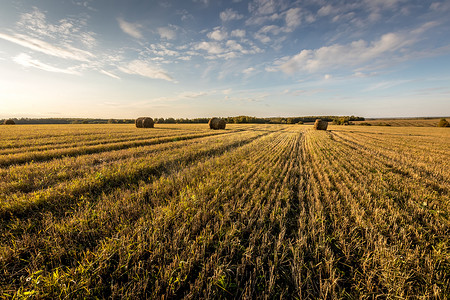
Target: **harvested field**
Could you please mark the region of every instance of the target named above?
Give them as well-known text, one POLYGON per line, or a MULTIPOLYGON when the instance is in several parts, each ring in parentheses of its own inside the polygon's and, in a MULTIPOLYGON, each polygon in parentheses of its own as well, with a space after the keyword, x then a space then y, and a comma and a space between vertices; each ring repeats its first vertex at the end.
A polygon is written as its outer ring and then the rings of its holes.
POLYGON ((308 125, 227 124, 227 130, 210 130, 208 125, 160 125, 151 130, 141 130, 133 125, 28 125, 0 126, 0 289, 2 298, 161 298, 290 298, 429 298, 444 298, 450 294, 450 192, 450 131, 446 128, 416 128, 348 126, 328 126, 328 131, 315 131, 308 125))
POLYGON ((420 118, 404 119, 398 118, 400 119, 371 119, 363 121, 352 121, 357 125, 363 123, 370 124, 374 126, 382 126, 405 127, 436 127, 439 122, 440 118, 420 118))

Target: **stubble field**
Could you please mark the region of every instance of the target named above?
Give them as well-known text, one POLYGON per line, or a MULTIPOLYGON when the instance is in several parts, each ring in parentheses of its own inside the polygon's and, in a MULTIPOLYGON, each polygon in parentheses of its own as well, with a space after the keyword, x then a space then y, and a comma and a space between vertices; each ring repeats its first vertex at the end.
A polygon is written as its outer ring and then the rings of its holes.
POLYGON ((131 125, 110 125, 28 125, 0 126, 0 289, 2 298, 168 298, 377 298, 447 298, 450 294, 450 180, 450 130, 445 128, 330 126, 327 132, 313 131, 310 125, 227 125, 227 130, 211 131, 204 125, 158 125, 153 129, 138 129, 131 125))

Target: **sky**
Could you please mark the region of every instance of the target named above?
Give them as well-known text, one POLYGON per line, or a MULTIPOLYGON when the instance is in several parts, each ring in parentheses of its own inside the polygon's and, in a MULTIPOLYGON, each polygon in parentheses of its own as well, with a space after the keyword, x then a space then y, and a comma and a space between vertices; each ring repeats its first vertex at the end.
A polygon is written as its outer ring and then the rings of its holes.
POLYGON ((0 0, 0 118, 24 117, 43 118, 85 117, 90 118, 135 118, 140 116, 186 118, 247 115, 259 117, 327 115, 354 115, 366 117, 415 117, 450 116, 450 0, 362 0, 358 1, 340 0, 331 1, 321 0, 130 0, 126 1, 108 0, 0 0))

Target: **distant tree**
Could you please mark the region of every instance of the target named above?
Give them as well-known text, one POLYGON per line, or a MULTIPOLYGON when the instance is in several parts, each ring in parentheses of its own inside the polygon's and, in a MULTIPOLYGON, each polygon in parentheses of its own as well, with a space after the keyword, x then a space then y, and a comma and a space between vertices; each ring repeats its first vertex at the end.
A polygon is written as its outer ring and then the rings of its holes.
POLYGON ((6 120, 2 123, 5 125, 12 125, 16 124, 14 120, 10 119, 6 120))
POLYGON ((117 120, 113 119, 110 119, 106 122, 109 124, 113 124, 117 123, 117 120))
POLYGON ((450 127, 450 123, 444 118, 441 118, 437 126, 440 127, 450 127))

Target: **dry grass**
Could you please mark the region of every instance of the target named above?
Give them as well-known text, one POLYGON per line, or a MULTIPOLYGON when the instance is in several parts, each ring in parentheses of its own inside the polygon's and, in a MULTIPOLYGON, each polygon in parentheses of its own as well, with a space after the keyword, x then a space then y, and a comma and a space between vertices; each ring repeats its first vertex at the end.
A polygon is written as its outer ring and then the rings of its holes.
POLYGON ((405 127, 436 127, 439 122, 440 118, 428 119, 413 118, 411 119, 380 119, 361 121, 354 121, 352 122, 356 124, 354 125, 358 125, 362 123, 370 124, 374 126, 382 126, 405 127))
POLYGON ((266 125, 229 125, 227 131, 213 131, 203 125, 165 125, 150 131, 137 129, 132 125, 0 126, 0 134, 4 142, 0 146, 0 290, 3 298, 226 298, 447 298, 450 292, 449 152, 450 131, 445 128, 416 128, 329 126, 329 131, 313 131, 312 126, 266 125))

